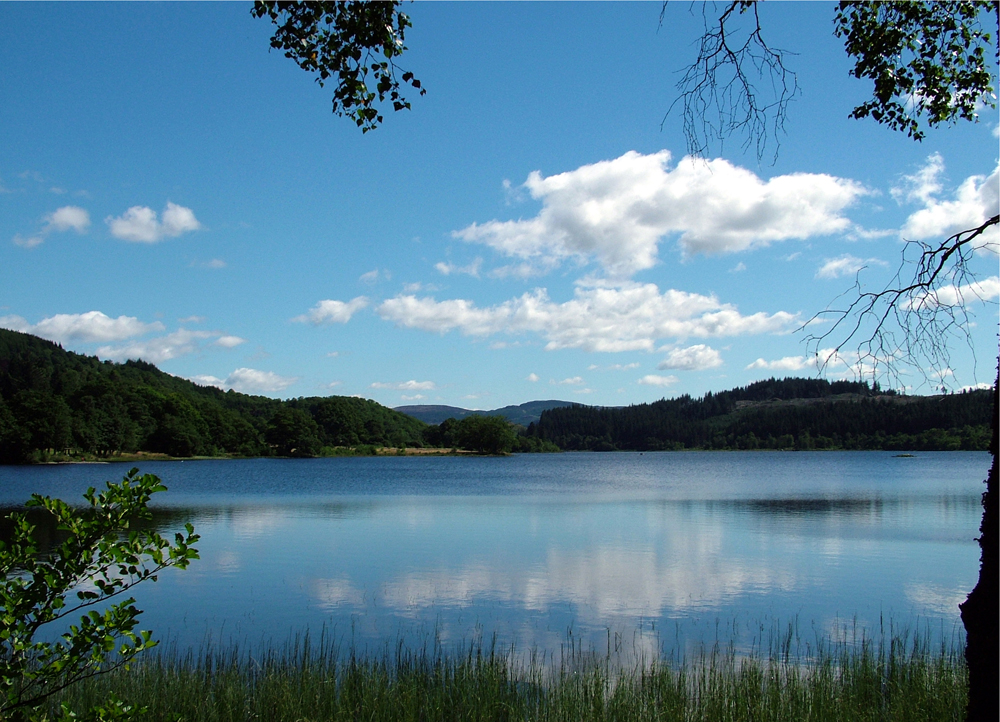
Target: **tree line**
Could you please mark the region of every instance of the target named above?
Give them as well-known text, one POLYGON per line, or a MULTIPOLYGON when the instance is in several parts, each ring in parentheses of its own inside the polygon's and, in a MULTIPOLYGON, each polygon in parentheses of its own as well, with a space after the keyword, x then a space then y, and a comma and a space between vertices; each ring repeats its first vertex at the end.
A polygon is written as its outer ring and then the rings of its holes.
POLYGON ((374 452, 378 448, 432 447, 462 449, 485 454, 569 450, 800 449, 984 450, 989 447, 991 398, 989 390, 933 397, 900 396, 865 383, 802 378, 771 379, 695 399, 689 395, 621 408, 574 406, 548 410, 525 430, 499 416, 472 416, 432 426, 369 400, 341 396, 297 398, 284 401, 198 385, 163 372, 151 364, 136 359, 119 364, 63 350, 59 345, 24 333, 0 330, 0 463, 21 463, 76 456, 111 457, 142 451, 178 457, 205 456, 314 456, 374 452))
POLYGON ((688 395, 620 408, 576 406, 545 410, 537 423, 528 426, 527 435, 553 443, 566 450, 622 450, 745 449, 988 450, 991 433, 992 395, 988 389, 931 397, 903 396, 860 382, 792 378, 770 379, 696 399, 688 395))

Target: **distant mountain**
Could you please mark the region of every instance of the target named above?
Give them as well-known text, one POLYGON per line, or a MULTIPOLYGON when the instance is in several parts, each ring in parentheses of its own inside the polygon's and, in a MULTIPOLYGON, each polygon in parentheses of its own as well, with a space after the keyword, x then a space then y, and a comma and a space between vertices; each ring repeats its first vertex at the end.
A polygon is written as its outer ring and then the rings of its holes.
POLYGON ((538 422, 542 412, 551 409, 577 405, 573 402, 554 400, 536 400, 517 405, 513 405, 491 410, 473 410, 443 405, 412 405, 395 407, 394 410, 412 417, 429 424, 439 424, 450 417, 459 420, 471 415, 500 415, 514 423, 526 426, 534 422, 538 422))

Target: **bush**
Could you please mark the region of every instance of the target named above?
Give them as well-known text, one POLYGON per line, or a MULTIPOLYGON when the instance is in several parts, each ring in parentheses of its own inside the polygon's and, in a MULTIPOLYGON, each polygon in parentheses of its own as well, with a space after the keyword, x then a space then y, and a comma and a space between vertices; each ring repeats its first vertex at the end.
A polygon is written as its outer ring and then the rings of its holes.
MULTIPOLYGON (((185 534, 176 534, 173 545, 154 531, 135 529, 135 523, 151 519, 147 504, 152 494, 166 489, 157 477, 131 469, 117 485, 107 481, 107 489, 98 495, 92 487, 83 495, 89 506, 80 511, 60 500, 34 494, 25 506, 43 509, 55 518, 56 527, 65 539, 46 554, 39 548, 34 527, 24 514, 12 514, 13 532, 9 542, 0 541, 0 568, 4 574, 0 589, 3 611, 0 621, 0 719, 22 720, 37 719, 36 712, 50 696, 78 682, 125 666, 139 653, 156 645, 149 631, 135 631, 140 613, 131 597, 118 601, 134 586, 146 580, 156 581, 158 573, 168 567, 186 568, 199 554, 191 545, 199 538, 188 523, 185 534), (36 641, 49 626, 80 612, 79 622, 53 642, 36 641), (111 603, 101 612, 96 607, 105 603, 111 603)), ((125 705, 112 695, 105 703, 91 707, 87 720, 129 719, 138 711, 125 705)), ((71 713, 64 708, 61 718, 72 719, 71 713)))

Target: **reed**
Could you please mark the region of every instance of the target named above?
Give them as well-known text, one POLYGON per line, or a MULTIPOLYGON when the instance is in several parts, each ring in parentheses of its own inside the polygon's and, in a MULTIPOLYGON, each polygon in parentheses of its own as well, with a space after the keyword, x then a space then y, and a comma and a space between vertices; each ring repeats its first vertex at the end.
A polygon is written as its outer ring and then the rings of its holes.
POLYGON ((582 652, 574 643, 557 660, 540 655, 519 656, 496 645, 471 644, 462 651, 448 653, 435 641, 412 650, 400 642, 375 654, 344 653, 324 635, 315 644, 305 635, 277 648, 250 651, 209 645, 197 652, 163 652, 125 670, 90 680, 65 691, 58 701, 80 711, 114 692, 126 702, 148 708, 144 719, 159 722, 244 722, 250 720, 317 722, 338 720, 448 722, 464 721, 639 722, 644 720, 697 722, 869 720, 882 722, 962 720, 966 699, 966 669, 958 644, 930 644, 924 636, 899 633, 878 641, 862 638, 815 644, 805 658, 792 654, 790 633, 770 642, 767 650, 744 653, 716 644, 687 659, 634 660, 627 665, 613 653, 582 652))

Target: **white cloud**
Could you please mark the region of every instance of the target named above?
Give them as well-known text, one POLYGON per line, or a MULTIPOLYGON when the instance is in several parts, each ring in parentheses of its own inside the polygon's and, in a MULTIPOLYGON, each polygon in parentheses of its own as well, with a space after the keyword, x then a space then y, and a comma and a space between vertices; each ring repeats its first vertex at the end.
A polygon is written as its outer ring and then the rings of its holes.
POLYGON ((673 375, 666 376, 651 374, 644 376, 637 381, 638 384, 660 387, 666 387, 675 383, 680 379, 673 375))
MULTIPOLYGON (((930 238, 945 238, 961 231, 977 227, 1000 211, 1000 164, 989 176, 975 175, 967 178, 957 187, 951 200, 940 200, 938 194, 943 190, 939 178, 945 166, 939 154, 932 154, 923 169, 913 176, 906 177, 903 188, 893 189, 895 197, 920 202, 924 207, 910 215, 899 232, 907 240, 922 240, 930 238)), ((991 243, 994 250, 1000 238, 1000 230, 993 226, 981 236, 979 246, 991 243)))
POLYGON ((683 348, 676 348, 669 351, 667 357, 656 367, 660 370, 703 370, 717 367, 723 364, 722 358, 717 350, 703 344, 699 344, 683 348))
POLYGON ((618 287, 577 285, 572 301, 552 303, 544 289, 538 289, 495 306, 478 308, 469 300, 460 299, 437 301, 430 297, 399 296, 385 301, 375 309, 382 318, 403 326, 442 334, 455 329, 466 335, 484 337, 502 333, 510 334, 535 333, 545 338, 548 350, 571 348, 609 352, 633 350, 653 350, 658 339, 697 337, 701 338, 783 332, 797 319, 795 315, 784 312, 741 315, 734 305, 721 303, 716 297, 671 290, 661 293, 655 284, 628 283, 618 287))
POLYGON ((375 283, 381 279, 387 280, 391 280, 392 276, 391 272, 386 269, 381 269, 376 268, 371 271, 365 273, 358 277, 359 282, 370 284, 375 283))
POLYGON ((246 339, 232 335, 223 335, 216 339, 215 345, 225 348, 233 348, 246 342, 246 339))
POLYGON ((156 331, 165 330, 161 322, 143 323, 136 318, 123 315, 113 319, 98 311, 91 311, 80 314, 57 314, 32 325, 20 316, 8 316, 0 317, 0 327, 32 334, 60 343, 77 342, 101 342, 118 341, 156 331))
POLYGON ((218 269, 225 268, 227 265, 225 261, 221 259, 212 259, 208 261, 203 263, 202 266, 206 268, 214 269, 218 269))
POLYGON ((588 370, 593 371, 607 370, 612 371, 620 371, 631 370, 639 367, 641 365, 637 362, 626 364, 613 364, 602 367, 596 364, 592 364, 588 366, 588 370))
POLYGON ((770 361, 760 358, 748 365, 745 369, 760 369, 790 371, 798 371, 806 368, 815 366, 816 361, 814 357, 808 358, 801 356, 789 356, 776 360, 770 361))
POLYGON ((98 348, 96 353, 100 358, 122 361, 129 359, 141 359, 154 364, 159 364, 168 360, 193 353, 198 349, 198 341, 209 338, 214 334, 204 331, 192 331, 182 328, 165 336, 142 341, 134 341, 121 346, 106 346, 98 348))
POLYGON ((317 325, 335 323, 347 323, 357 311, 367 307, 370 303, 366 296, 358 296, 348 302, 336 300, 322 300, 306 314, 295 317, 291 321, 298 322, 307 322, 317 325))
POLYGON ((538 382, 540 379, 538 375, 532 372, 526 378, 527 381, 534 383, 538 382))
POLYGON ((925 306, 926 307, 964 305, 976 301, 987 301, 1000 297, 1000 277, 994 276, 960 286, 950 285, 944 286, 906 303, 904 307, 908 308, 925 306))
POLYGON ((178 323, 202 323, 207 319, 202 316, 193 315, 187 317, 178 319, 178 323))
POLYGON ((659 241, 668 234, 680 234, 679 243, 686 255, 727 253, 765 246, 777 241, 837 233, 851 226, 841 212, 866 190, 856 182, 823 174, 796 173, 763 181, 753 173, 721 159, 708 161, 685 158, 670 170, 671 154, 667 151, 645 156, 632 150, 621 157, 545 178, 537 171, 531 173, 523 186, 544 206, 536 217, 527 219, 473 224, 452 234, 467 242, 483 243, 508 256, 520 259, 526 264, 511 270, 518 276, 547 271, 572 258, 581 263, 596 259, 610 277, 624 278, 655 265, 659 241))
POLYGON ((298 381, 298 377, 283 377, 272 372, 246 368, 238 368, 231 373, 223 383, 224 387, 245 393, 272 393, 281 391, 298 381))
POLYGON ((943 157, 938 153, 932 153, 923 167, 914 174, 903 176, 900 185, 891 188, 890 193, 897 202, 911 201, 927 204, 942 190, 941 176, 944 171, 944 164, 943 157))
POLYGON ((403 382, 395 383, 379 382, 375 382, 370 385, 370 388, 379 389, 388 389, 406 391, 412 391, 433 390, 437 388, 435 383, 431 381, 422 381, 410 380, 403 382))
POLYGON ((412 395, 407 395, 403 394, 400 398, 403 400, 411 401, 414 400, 421 400, 426 398, 426 396, 420 393, 412 395))
POLYGON ((728 270, 731 273, 740 273, 746 271, 746 265, 741 261, 735 266, 728 270))
POLYGON ((89 213, 84 208, 73 206, 64 206, 45 217, 46 225, 42 232, 47 233, 52 231, 63 232, 71 229, 81 234, 86 232, 90 225, 89 213))
POLYGON ((870 374, 872 368, 861 363, 859 354, 855 352, 838 351, 834 348, 820 349, 815 355, 809 357, 803 356, 789 356, 770 361, 760 358, 746 366, 746 370, 767 370, 793 372, 822 365, 827 373, 835 371, 845 377, 857 377, 866 373, 870 374))
POLYGON ((477 258, 466 266, 458 266, 451 263, 441 262, 435 264, 435 269, 445 276, 456 274, 465 274, 477 278, 479 277, 480 268, 482 264, 482 258, 477 258))
MULTIPOLYGON (((239 392, 252 394, 257 393, 273 393, 281 391, 298 381, 298 377, 283 377, 272 372, 264 371, 248 368, 237 368, 227 378, 223 379, 209 375, 196 375, 188 379, 198 384, 234 390, 239 392)), ((335 382, 329 386, 335 385, 340 382, 335 382)))
POLYGON ((550 384, 557 385, 582 385, 585 383, 583 378, 579 376, 568 378, 558 381, 554 380, 550 380, 550 384))
POLYGON ((29 249, 41 245, 52 232, 64 232, 72 229, 81 234, 86 232, 90 224, 89 214, 85 209, 75 206, 64 206, 47 215, 43 219, 44 225, 38 233, 26 237, 17 233, 12 240, 14 244, 29 249))
POLYGON ((143 206, 131 206, 122 216, 105 218, 113 236, 125 241, 145 243, 156 243, 167 237, 175 237, 187 232, 191 232, 201 228, 191 209, 168 202, 162 214, 162 222, 157 219, 157 214, 151 208, 143 206))
POLYGON ((12 240, 13 244, 26 248, 33 248, 43 243, 45 239, 43 236, 39 235, 24 237, 17 233, 12 240))
POLYGON ((824 264, 817 270, 816 278, 829 279, 834 279, 856 274, 861 270, 872 265, 887 266, 885 262, 875 258, 861 259, 848 254, 844 254, 836 258, 830 258, 824 259, 824 264))

